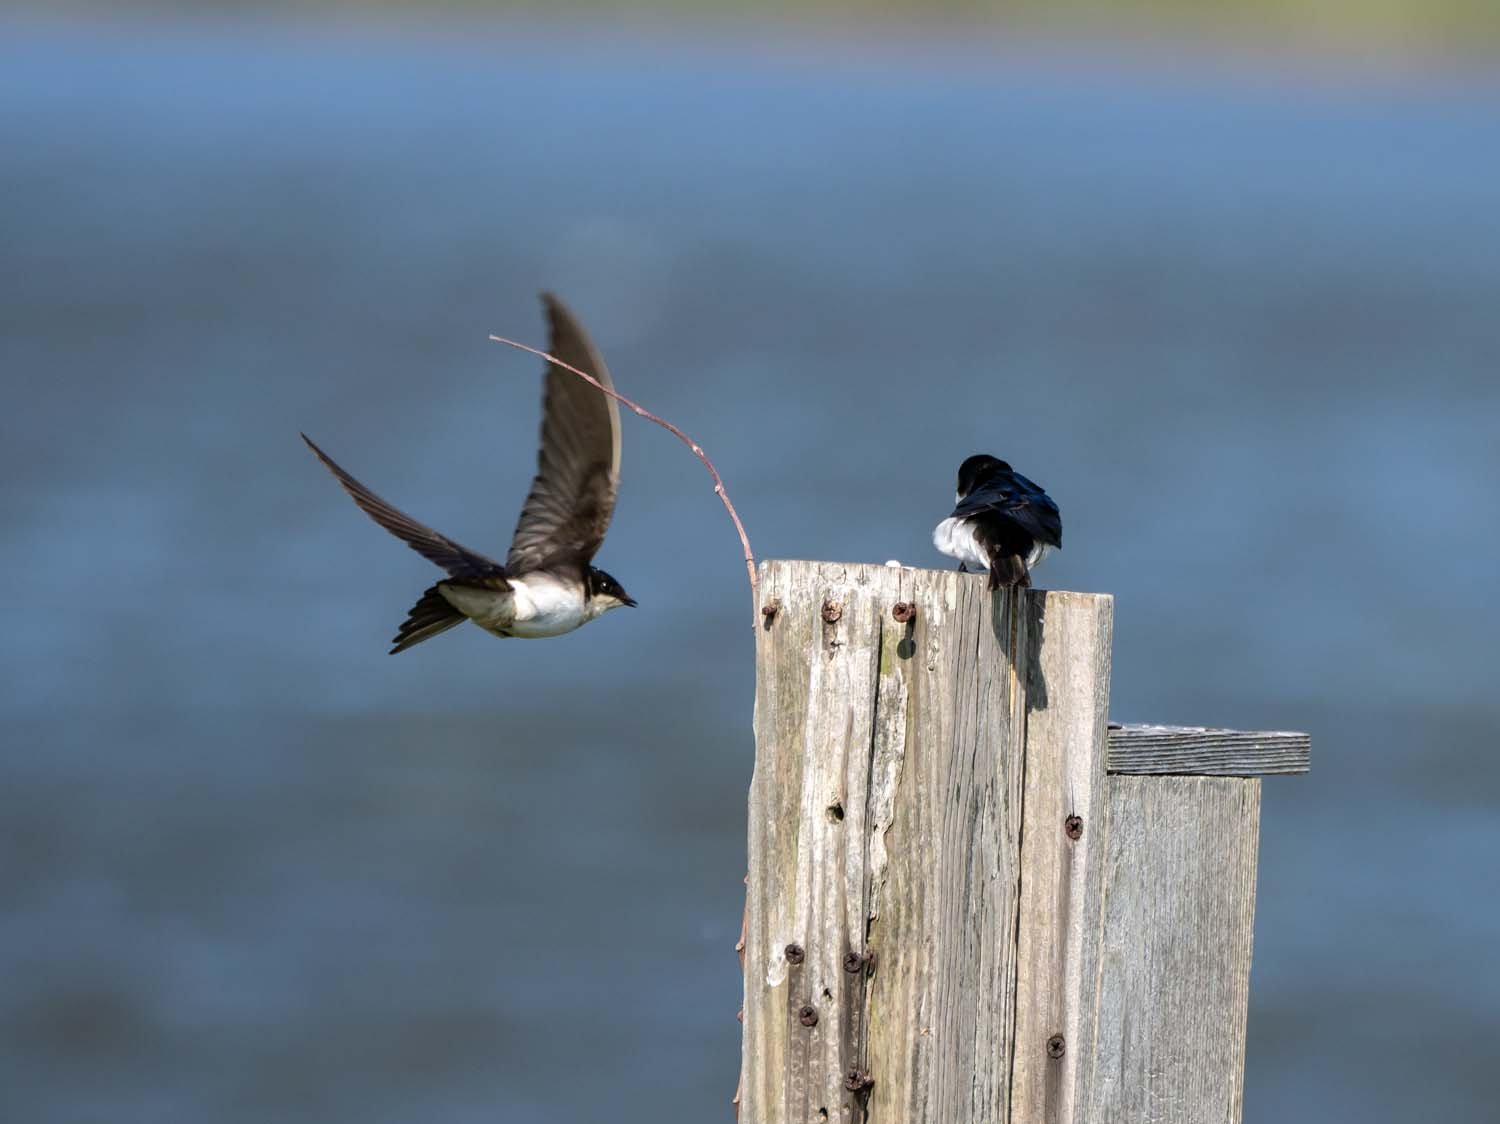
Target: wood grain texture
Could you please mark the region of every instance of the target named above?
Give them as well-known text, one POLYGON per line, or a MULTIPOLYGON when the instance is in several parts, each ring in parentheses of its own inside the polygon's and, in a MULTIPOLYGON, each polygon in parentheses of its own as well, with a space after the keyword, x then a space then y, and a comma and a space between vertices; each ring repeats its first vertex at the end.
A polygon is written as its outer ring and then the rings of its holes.
MULTIPOLYGON (((1110 600, 1087 595, 1018 591, 990 596, 982 576, 873 566, 768 561, 761 570, 761 602, 779 608, 760 636, 756 712, 757 761, 750 802, 750 881, 742 1122, 748 1123, 882 1120, 996 1123, 1010 1119, 1022 874, 1023 799, 1034 790, 1037 817, 1051 816, 1066 847, 1036 847, 1046 886, 1030 890, 1040 911, 1062 904, 1068 916, 1031 931, 1025 953, 1043 970, 1088 975, 1083 957, 1084 888, 1099 881, 1062 834, 1062 805, 1102 792, 1110 600), (1047 746, 1030 788, 1025 775, 1028 720, 1047 746), (898 601, 916 605, 915 619, 899 623, 891 613, 898 601), (846 963, 874 957, 874 971, 846 963), (786 959, 789 944, 800 952, 800 964, 786 959)), ((1028 1034, 1080 1018, 1063 984, 1040 986, 1025 984, 1047 1017, 1027 1019, 1028 1034)))
POLYGON ((1122 774, 1241 776, 1306 774, 1310 767, 1310 737, 1305 733, 1282 731, 1246 731, 1193 727, 1146 725, 1129 725, 1109 730, 1108 770, 1122 774))
POLYGON ((1202 777, 1112 776, 1107 781, 1109 818, 1102 950, 1099 962, 1097 1031, 1089 1055, 1092 1071, 1082 1082, 1090 1123, 1235 1124, 1240 1120, 1258 834, 1259 784, 1258 780, 1202 777))
POLYGON ((866 1051, 861 1063, 875 1081, 867 1103, 871 1120, 997 1121, 1004 1118, 1009 1079, 1016 965, 1013 935, 1018 902, 1025 683, 1016 672, 1015 648, 1024 643, 1017 593, 989 596, 980 577, 947 572, 907 571, 904 581, 918 612, 909 627, 888 629, 884 646, 882 701, 890 700, 889 742, 876 748, 876 760, 901 755, 901 769, 890 795, 883 868, 875 870, 868 941, 877 965, 868 987, 866 1051))
POLYGON ((1240 1114, 1258 823, 1259 781, 1178 771, 1290 771, 1307 760, 1306 736, 1158 727, 1107 728, 1113 602, 1108 597, 1034 590, 988 594, 981 575, 850 564, 769 561, 761 567, 761 605, 777 608, 759 635, 745 985, 742 1124, 1102 1124, 1237 1124, 1240 1114), (913 620, 896 619, 898 602, 916 606, 913 620))
POLYGON ((882 611, 892 578, 877 570, 818 563, 797 567, 769 562, 761 566, 760 598, 780 608, 759 636, 755 725, 758 753, 750 797, 750 840, 742 1122, 849 1120, 854 1096, 844 1088, 845 1073, 854 1063, 865 976, 843 971, 845 953, 864 948, 867 877, 865 818, 868 806, 882 611))
POLYGON ((1012 1120, 1050 1124, 1085 1121, 1077 1091, 1080 1071, 1087 1072, 1087 1044, 1092 1041, 1107 827, 1105 765, 1113 602, 1106 597, 1051 592, 1032 594, 1028 607, 1030 705, 1026 735, 1021 898, 1018 934, 1017 1012, 1010 1112, 1012 1120))

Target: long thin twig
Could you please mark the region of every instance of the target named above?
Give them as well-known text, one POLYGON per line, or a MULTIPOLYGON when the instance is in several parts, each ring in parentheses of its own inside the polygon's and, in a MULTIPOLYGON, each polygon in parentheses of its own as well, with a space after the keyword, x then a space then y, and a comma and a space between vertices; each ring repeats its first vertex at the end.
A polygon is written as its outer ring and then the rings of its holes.
MULTIPOLYGON (((743 549, 747 575, 752 595, 752 628, 760 631, 758 586, 754 557, 748 537, 720 476, 712 462, 700 446, 680 429, 609 387, 604 386, 598 379, 544 351, 492 333, 489 339, 535 355, 547 362, 576 375, 643 418, 664 428, 679 438, 705 466, 713 480, 715 494, 719 496, 734 525, 743 549)), ((743 977, 748 921, 749 889, 746 875, 746 898, 740 935, 735 947, 743 977)), ((732 1100, 736 1121, 739 1117, 744 1073, 742 1064, 739 1080, 732 1100)), ((737 1017, 743 1023, 744 1013, 742 1006, 737 1017)))
POLYGON ((491 333, 489 339, 540 357, 547 362, 576 375, 643 418, 664 428, 680 439, 706 467, 713 481, 715 494, 719 496, 733 523, 741 543, 752 597, 753 628, 759 628, 758 605, 758 584, 753 553, 745 530, 716 468, 700 446, 676 426, 642 407, 589 374, 540 349, 491 333))

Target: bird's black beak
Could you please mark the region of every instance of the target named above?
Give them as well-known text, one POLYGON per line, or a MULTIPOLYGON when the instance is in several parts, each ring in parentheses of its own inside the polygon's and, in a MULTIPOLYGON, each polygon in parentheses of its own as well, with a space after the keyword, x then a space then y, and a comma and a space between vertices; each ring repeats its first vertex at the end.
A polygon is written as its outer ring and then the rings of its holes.
POLYGON ((632 607, 637 607, 637 603, 636 600, 627 595, 622 597, 622 602, 625 606, 632 607))

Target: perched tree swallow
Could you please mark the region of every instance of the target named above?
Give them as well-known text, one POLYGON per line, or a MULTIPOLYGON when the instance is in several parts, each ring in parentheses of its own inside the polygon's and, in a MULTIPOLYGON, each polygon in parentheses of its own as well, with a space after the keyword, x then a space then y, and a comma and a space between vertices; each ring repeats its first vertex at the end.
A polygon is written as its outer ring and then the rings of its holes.
POLYGON ((933 543, 939 551, 959 560, 961 572, 969 564, 989 570, 989 589, 1030 584, 1029 571, 1053 548, 1061 548, 1061 520, 1057 505, 1039 486, 1013 470, 1008 463, 988 455, 974 455, 965 460, 959 468, 955 510, 934 529, 933 543))
MULTIPOLYGON (((363 511, 381 526, 450 575, 424 592, 396 634, 391 654, 401 652, 468 620, 501 637, 537 638, 557 636, 574 630, 613 608, 637 604, 611 576, 590 564, 609 527, 618 492, 621 448, 620 422, 617 402, 575 375, 549 363, 544 378, 544 413, 537 473, 524 506, 504 565, 462 546, 386 503, 336 464, 304 434, 303 439, 363 511)), ((550 322, 550 353, 613 388, 610 376, 583 329, 557 297, 543 293, 542 300, 550 322)))

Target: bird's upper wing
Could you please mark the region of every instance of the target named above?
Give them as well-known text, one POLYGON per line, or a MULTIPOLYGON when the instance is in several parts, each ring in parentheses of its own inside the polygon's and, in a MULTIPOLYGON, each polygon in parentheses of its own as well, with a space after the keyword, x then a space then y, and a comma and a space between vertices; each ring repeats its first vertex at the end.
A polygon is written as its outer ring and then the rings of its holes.
POLYGON ((984 513, 1000 514, 1010 519, 1034 539, 1061 548, 1061 521, 1058 506, 1040 487, 1025 477, 1013 472, 999 472, 958 502, 953 512, 953 517, 964 518, 984 513))
MULTIPOLYGON (((574 374, 549 363, 545 374, 544 411, 537 473, 519 519, 506 562, 509 571, 520 573, 549 566, 586 566, 601 545, 612 517, 618 491, 621 449, 619 410, 616 401, 574 374)), ((541 296, 550 324, 550 351, 560 360, 594 376, 603 386, 613 386, 606 368, 581 326, 554 295, 541 296)))
POLYGON ((303 440, 340 483, 356 504, 378 524, 403 541, 420 554, 449 573, 454 578, 474 580, 482 578, 501 582, 500 588, 508 588, 504 583, 505 572, 499 563, 477 552, 469 550, 403 513, 376 495, 339 466, 303 433, 303 440))

